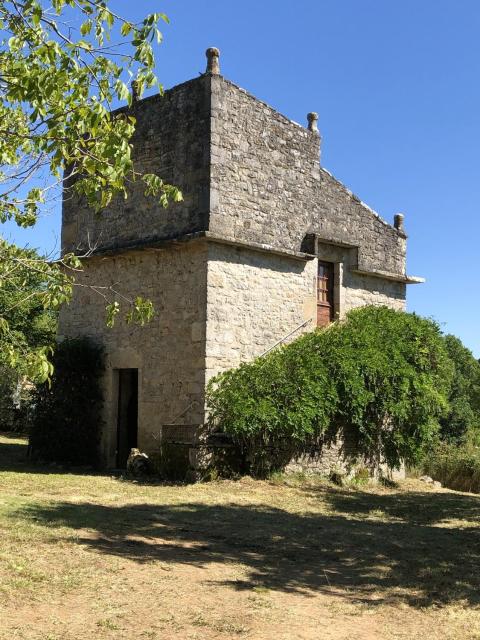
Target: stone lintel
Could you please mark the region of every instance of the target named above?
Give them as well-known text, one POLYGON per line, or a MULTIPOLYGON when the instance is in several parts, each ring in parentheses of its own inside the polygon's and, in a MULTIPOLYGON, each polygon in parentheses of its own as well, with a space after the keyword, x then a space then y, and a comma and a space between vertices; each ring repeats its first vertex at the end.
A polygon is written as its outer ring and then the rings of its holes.
POLYGON ((330 237, 314 233, 307 233, 304 237, 302 243, 302 248, 305 253, 316 256, 318 253, 318 244, 326 244, 348 249, 359 249, 359 244, 348 242, 332 237, 330 237))

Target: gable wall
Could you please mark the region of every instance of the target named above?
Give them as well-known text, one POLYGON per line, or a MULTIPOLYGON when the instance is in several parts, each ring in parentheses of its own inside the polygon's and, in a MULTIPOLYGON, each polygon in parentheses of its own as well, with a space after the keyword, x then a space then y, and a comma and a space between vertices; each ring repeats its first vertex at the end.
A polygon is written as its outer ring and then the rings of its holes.
POLYGON ((212 78, 211 191, 210 231, 239 240, 270 244, 275 247, 299 251, 306 232, 314 232, 333 241, 360 245, 358 261, 362 268, 405 274, 405 237, 395 229, 383 221, 319 165, 320 140, 318 134, 294 123, 223 78, 218 76, 212 78))
MULTIPOLYGON (((320 140, 318 134, 289 121, 270 107, 221 77, 215 75, 212 79, 211 194, 210 230, 213 234, 241 242, 263 244, 279 250, 300 251, 305 234, 313 232, 329 241, 318 244, 318 258, 335 263, 336 317, 342 317, 349 309, 368 304, 381 304, 402 310, 405 305, 405 284, 381 278, 356 274, 353 269, 405 274, 405 236, 383 221, 319 165, 320 140)), ((284 256, 212 243, 209 247, 207 311, 206 377, 258 356, 310 317, 315 320, 290 338, 316 326, 316 284, 317 260, 303 262, 284 256)))

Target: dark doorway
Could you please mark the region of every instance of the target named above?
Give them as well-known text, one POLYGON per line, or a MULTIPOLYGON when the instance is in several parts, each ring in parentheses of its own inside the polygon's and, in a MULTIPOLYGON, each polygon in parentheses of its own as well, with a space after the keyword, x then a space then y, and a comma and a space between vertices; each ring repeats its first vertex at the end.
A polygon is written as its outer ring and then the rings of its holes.
POLYGON ((117 450, 116 463, 118 468, 125 468, 126 464, 131 448, 137 448, 138 418, 138 369, 118 369, 118 408, 117 431, 117 450))

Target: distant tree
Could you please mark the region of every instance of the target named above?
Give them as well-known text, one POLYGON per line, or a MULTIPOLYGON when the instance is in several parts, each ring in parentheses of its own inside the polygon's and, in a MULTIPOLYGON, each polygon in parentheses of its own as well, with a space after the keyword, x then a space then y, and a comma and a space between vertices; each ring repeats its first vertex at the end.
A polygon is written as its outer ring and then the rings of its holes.
MULTIPOLYGON (((11 363, 8 356, 9 352, 8 347, 12 346, 20 356, 15 368, 18 375, 26 375, 32 377, 36 370, 30 370, 30 363, 29 354, 36 349, 47 354, 54 344, 56 327, 56 311, 51 308, 46 299, 48 295, 47 284, 42 272, 32 269, 17 268, 12 270, 8 277, 4 279, 0 288, 0 308, 3 316, 8 316, 9 331, 8 336, 8 343, 4 343, 5 337, 0 331, 0 366, 7 369, 11 363)), ((34 250, 16 249, 19 260, 33 263, 42 261, 42 257, 34 250)), ((5 243, 0 238, 0 247, 5 243)))
MULTIPOLYGON (((4 345, 4 336, 0 331, 0 429, 9 430, 25 430, 26 426, 19 423, 25 418, 25 402, 28 398, 32 378, 38 377, 38 367, 32 369, 29 354, 33 352, 44 353, 47 357, 51 352, 54 344, 56 327, 56 311, 44 307, 45 281, 39 271, 17 269, 6 278, 0 287, 0 308, 9 319, 9 330, 8 343, 4 345), (13 344, 17 353, 22 355, 13 368, 8 356, 9 346, 13 344)), ((17 254, 26 260, 42 260, 35 250, 19 250, 17 254)), ((41 372, 40 377, 46 376, 46 372, 41 372)))
POLYGON ((460 339, 452 335, 446 335, 445 340, 446 349, 449 357, 453 364, 453 372, 451 388, 449 394, 449 410, 440 422, 442 439, 454 443, 460 443, 470 436, 475 440, 480 440, 480 363, 473 355, 471 351, 463 345, 460 339))
MULTIPOLYGON (((130 103, 132 98, 127 83, 133 77, 139 97, 147 87, 159 86, 154 73, 153 40, 160 41, 159 21, 167 21, 165 14, 153 13, 137 24, 121 17, 111 9, 107 0, 0 0, 0 223, 12 220, 22 227, 35 226, 40 210, 61 193, 64 170, 72 178, 66 186, 81 196, 97 211, 104 209, 116 194, 127 197, 129 181, 140 180, 145 184, 146 193, 158 198, 162 206, 182 198, 179 191, 156 175, 139 173, 134 165, 130 140, 135 128, 135 120, 128 112, 112 113, 113 103, 118 100, 130 103)), ((54 310, 70 299, 76 271, 82 268, 80 259, 72 254, 51 262, 40 256, 27 255, 18 247, 2 240, 0 244, 0 288, 13 277, 29 278, 32 271, 40 276, 44 284, 42 303, 45 309, 54 310)), ((26 342, 21 345, 9 307, 0 307, 0 357, 14 368, 26 362, 32 375, 44 379, 51 371, 46 350, 26 342)), ((126 310, 129 320, 142 323, 152 316, 152 308, 148 301, 138 298, 130 301, 126 310)), ((119 300, 106 294, 107 322, 112 323, 120 308, 119 300)))

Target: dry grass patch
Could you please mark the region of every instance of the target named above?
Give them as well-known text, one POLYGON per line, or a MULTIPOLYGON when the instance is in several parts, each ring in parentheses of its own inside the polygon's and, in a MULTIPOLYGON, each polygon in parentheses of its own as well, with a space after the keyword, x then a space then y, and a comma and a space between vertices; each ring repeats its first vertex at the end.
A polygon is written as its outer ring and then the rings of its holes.
POLYGON ((240 481, 189 485, 134 483, 108 475, 66 472, 53 467, 29 467, 23 440, 0 436, 0 638, 81 640, 88 638, 216 639, 239 638, 269 639, 370 638, 480 638, 480 497, 445 490, 435 491, 413 480, 395 488, 339 489, 317 479, 276 477, 271 483, 246 478, 240 481))

